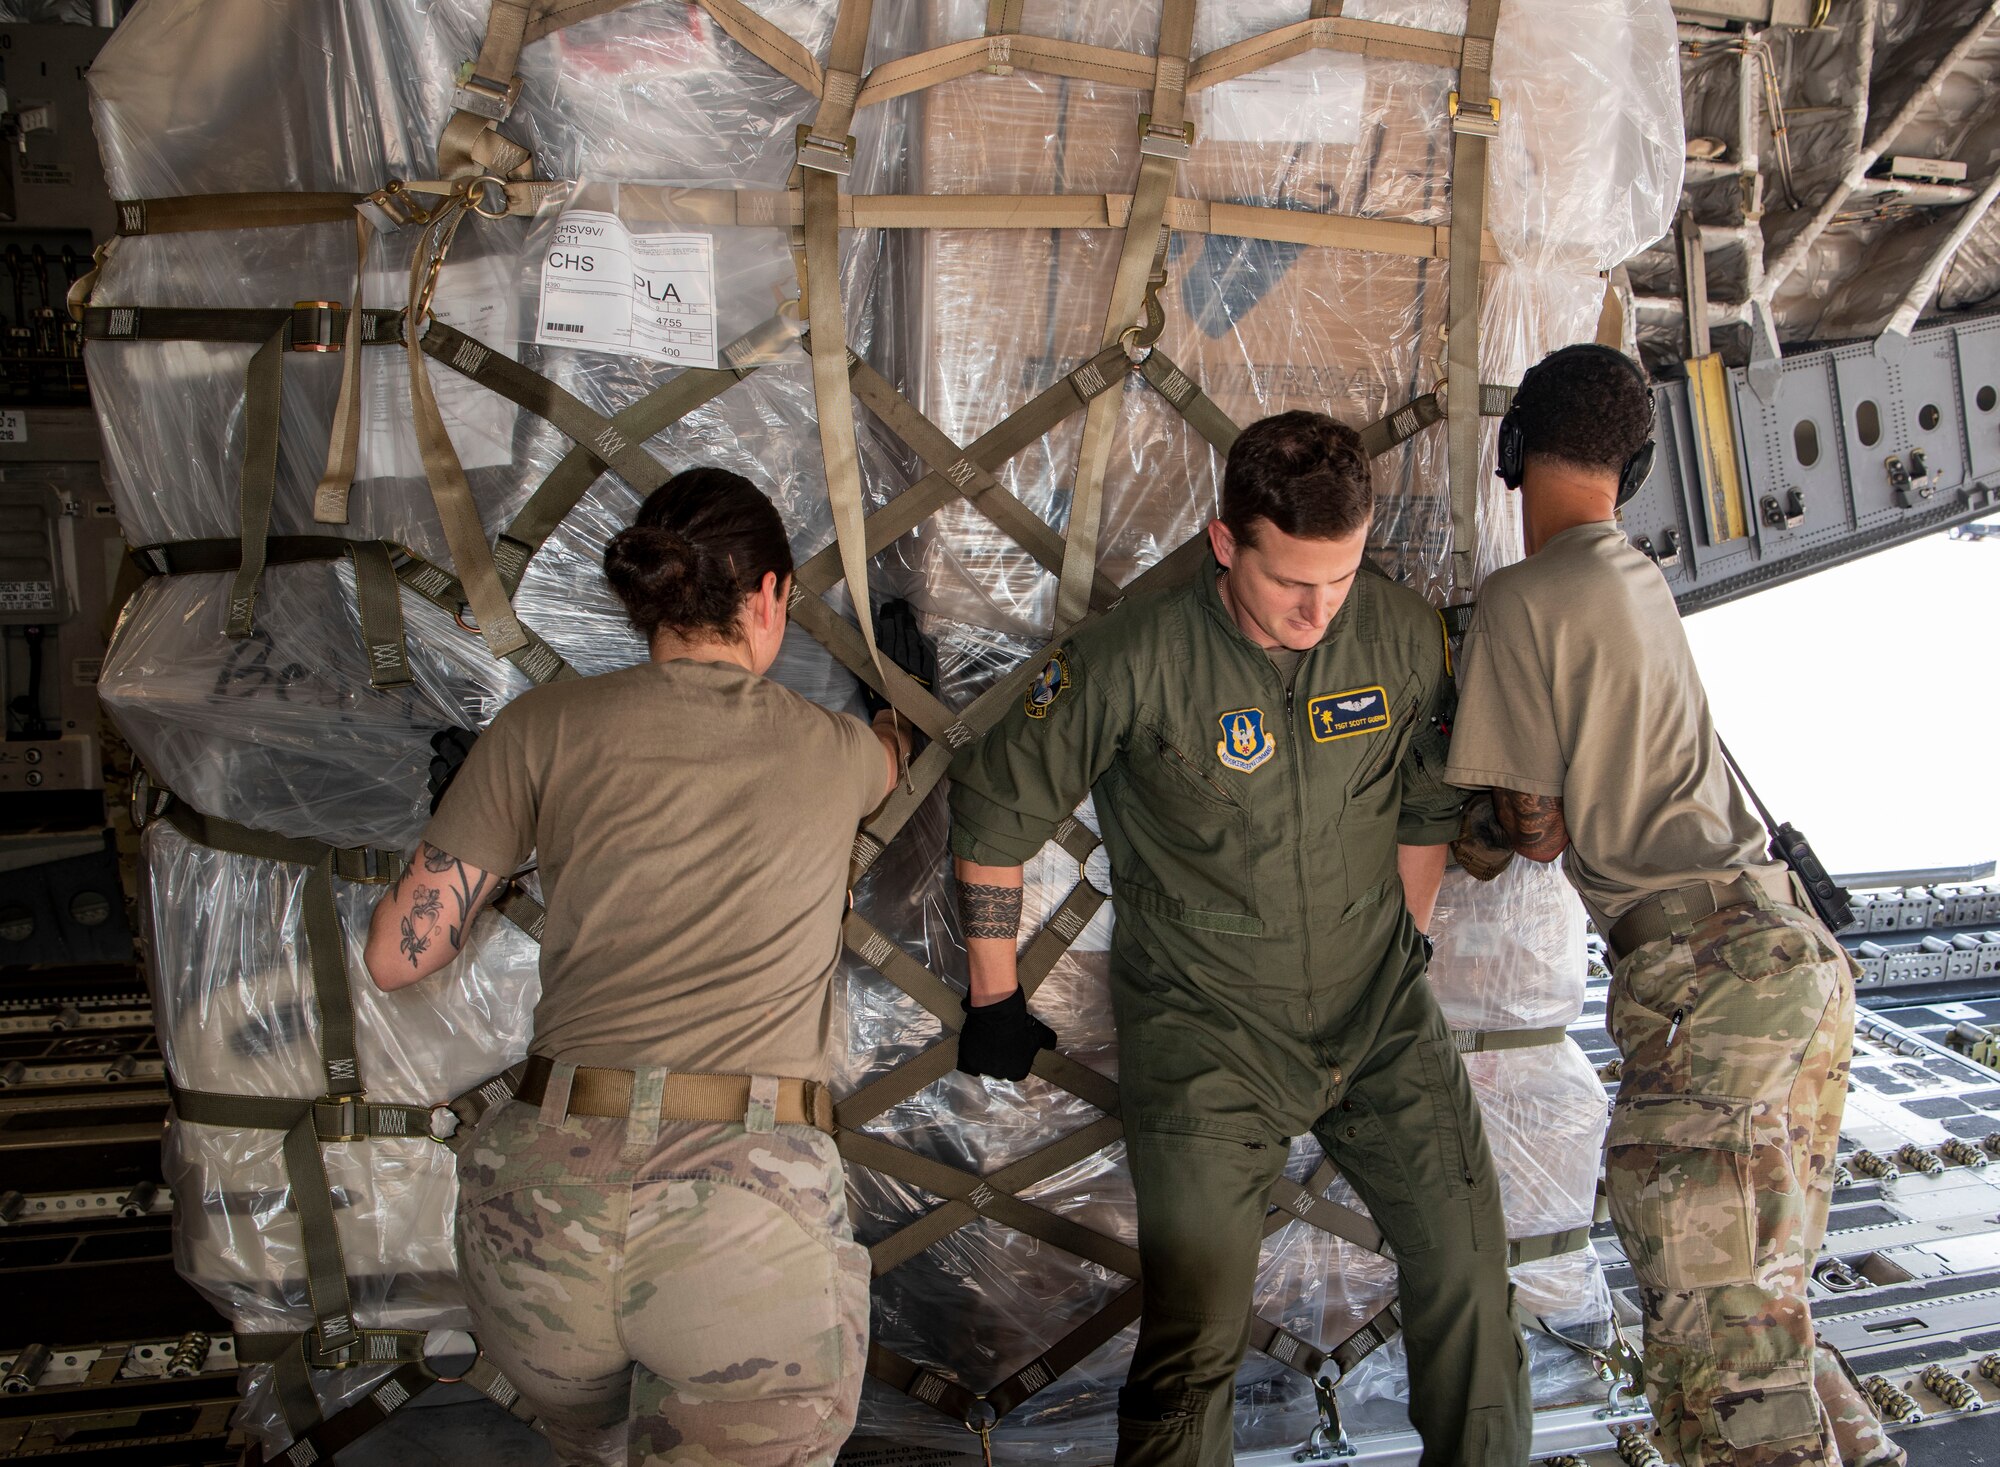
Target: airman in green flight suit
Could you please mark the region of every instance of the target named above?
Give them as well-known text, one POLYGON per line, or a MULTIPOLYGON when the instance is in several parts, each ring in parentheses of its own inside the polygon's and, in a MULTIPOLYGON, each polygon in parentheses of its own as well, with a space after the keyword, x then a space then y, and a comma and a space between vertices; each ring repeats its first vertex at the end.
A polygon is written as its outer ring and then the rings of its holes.
POLYGON ((1427 924, 1463 799, 1441 781, 1452 683, 1440 617, 1425 600, 1363 566, 1373 501, 1367 458, 1354 432, 1317 413, 1291 412, 1251 425, 1229 452, 1210 562, 1188 583, 1124 603, 1051 654, 1016 709, 953 765, 953 838, 972 973, 959 1065, 970 1072, 1019 1079, 1051 1035, 1027 1010, 1015 977, 1022 865, 1091 793, 1112 865, 1116 923, 1111 962, 1123 1111, 1143 1270, 1141 1334, 1119 1409, 1120 1467, 1212 1467, 1232 1461, 1232 1383, 1245 1348, 1268 1191, 1285 1166, 1288 1139, 1310 1130, 1366 1203, 1395 1254, 1423 1467, 1516 1467, 1527 1459, 1532 1424, 1521 1338, 1510 1304, 1506 1235, 1494 1169, 1468 1077, 1424 976, 1427 924))

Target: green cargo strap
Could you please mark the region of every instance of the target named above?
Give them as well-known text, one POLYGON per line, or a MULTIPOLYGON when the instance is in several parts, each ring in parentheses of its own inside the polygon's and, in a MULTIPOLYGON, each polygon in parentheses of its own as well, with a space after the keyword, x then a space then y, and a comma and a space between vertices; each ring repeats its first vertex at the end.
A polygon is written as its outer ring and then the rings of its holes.
MULTIPOLYGON (((775 316, 722 349, 725 366, 715 369, 689 368, 611 417, 605 427, 637 445, 670 427, 777 357, 778 350, 791 339, 791 324, 775 316)), ((579 440, 564 456, 497 539, 494 552, 497 570, 510 595, 517 591, 529 562, 605 471, 606 462, 579 440)), ((664 481, 665 469, 658 476, 649 473, 644 482, 627 484, 643 498, 664 481)))
POLYGON ((1400 1307, 1392 1303, 1379 1312, 1364 1325, 1326 1354, 1339 1370, 1336 1379, 1344 1378, 1364 1359, 1400 1333, 1400 1307))
POLYGON ((1019 1198, 1014 1194, 1084 1159, 1122 1136, 1122 1122, 1107 1116, 1065 1136, 995 1172, 984 1176, 918 1155, 908 1149, 843 1126, 836 1141, 843 1156, 852 1163, 878 1171, 945 1199, 938 1207, 869 1247, 873 1275, 882 1276, 982 1215, 1111 1271, 1136 1279, 1140 1268, 1136 1248, 1019 1198))
POLYGON ((280 227, 339 221, 348 218, 365 195, 327 192, 245 192, 123 200, 116 201, 118 235, 122 237, 236 229, 280 227))
MULTIPOLYGON (((401 1363, 423 1358, 427 1331, 411 1330, 359 1329, 357 1333, 357 1345, 339 1362, 344 1365, 401 1363)), ((247 1365, 276 1363, 287 1353, 296 1351, 306 1336, 298 1332, 238 1332, 233 1337, 236 1343, 235 1354, 239 1363, 247 1365)))
POLYGON ((482 1356, 461 1377, 463 1383, 478 1391, 519 1421, 532 1422, 535 1418, 533 1407, 491 1361, 482 1356))
POLYGON ((350 878, 378 882, 392 880, 400 865, 400 854, 356 848, 343 852, 319 842, 278 835, 200 813, 164 789, 151 785, 144 796, 150 805, 143 818, 163 817, 185 838, 197 844, 243 856, 311 868, 303 887, 303 910, 308 959, 320 1023, 320 1046, 329 1097, 358 1095, 362 1089, 355 1044, 355 1024, 343 936, 333 890, 334 873, 342 866, 368 874, 350 878))
POLYGON ((432 1136, 455 1152, 461 1150, 484 1117, 512 1099, 517 1092, 526 1064, 524 1060, 439 1107, 453 1118, 451 1128, 447 1131, 441 1118, 434 1118, 432 1136))
POLYGON ((325 1171, 318 1137, 311 1117, 302 1117, 285 1135, 282 1148, 292 1206, 298 1215, 306 1270, 306 1282, 316 1325, 305 1351, 311 1364, 346 1354, 360 1343, 346 1278, 345 1264, 332 1206, 331 1187, 325 1171))
MULTIPOLYGON (((634 437, 620 430, 614 422, 546 378, 433 316, 420 339, 422 351, 470 380, 543 419, 595 459, 600 473, 608 467, 643 497, 672 476, 634 437)), ((734 381, 734 373, 718 372, 718 376, 734 381)))
MULTIPOLYGON (((1371 458, 1380 457, 1413 437, 1423 429, 1445 419, 1446 414, 1437 394, 1433 392, 1423 394, 1359 431, 1363 449, 1371 458)), ((1496 384, 1480 384, 1480 415, 1484 417, 1503 417, 1510 406, 1514 391, 1512 387, 1496 384)))
POLYGON ((284 358, 291 344, 291 322, 289 316, 257 349, 247 369, 245 403, 245 444, 240 473, 239 501, 242 544, 237 573, 229 594, 225 634, 234 639, 248 638, 254 631, 253 609, 258 582, 263 569, 276 485, 284 358))
MULTIPOLYGON (((1188 59, 1192 43, 1195 0, 1163 0, 1150 111, 1139 118, 1141 161, 1111 291, 1100 349, 1119 345, 1145 305, 1156 309, 1155 291, 1164 280, 1165 258, 1171 231, 1164 226, 1165 209, 1181 161, 1188 156, 1190 135, 1184 120, 1188 59)), ((1077 457, 1053 627, 1054 636, 1062 636, 1089 612, 1089 586, 1097 568, 1104 481, 1123 400, 1124 372, 1118 374, 1105 393, 1089 405, 1077 457)))
MULTIPOLYGON (((477 617, 462 582, 448 571, 400 546, 391 546, 391 556, 400 582, 466 627, 468 614, 477 617)), ((521 645, 501 657, 537 685, 578 677, 576 671, 532 629, 515 617, 515 625, 522 637, 521 645)))
POLYGON ((1373 1220, 1342 1204, 1333 1202, 1321 1195, 1324 1183, 1294 1181, 1281 1175, 1271 1186, 1267 1195, 1268 1203, 1281 1212, 1371 1252, 1390 1257, 1389 1250, 1381 1230, 1373 1220))
MULTIPOLYGON (((960 459, 944 470, 933 470, 866 517, 866 551, 871 557, 926 520, 940 508, 966 492, 960 481, 972 482, 974 469, 994 474, 1002 464, 1034 443, 1105 390, 1128 366, 1122 347, 1106 348, 1013 412, 963 450, 960 459)), ((828 546, 798 567, 798 580, 822 593, 838 582, 838 547, 828 546)), ((865 377, 858 359, 850 368, 858 383, 865 377)))
MULTIPOLYGON (((855 357, 849 374, 856 397, 899 439, 922 459, 929 474, 942 474, 972 506, 1049 571, 1060 572, 1064 545, 1063 537, 1000 485, 992 470, 955 443, 872 367, 855 357)), ((1104 609, 1120 598, 1119 588, 1100 571, 1094 573, 1090 599, 1094 608, 1104 609)), ((868 537, 873 554, 874 535, 868 537)))
POLYGON ((1498 135, 1499 103, 1492 93, 1490 71, 1501 0, 1469 0, 1457 89, 1450 97, 1453 148, 1450 176, 1451 211, 1448 230, 1447 466, 1453 537, 1453 580, 1461 594, 1470 590, 1476 538, 1480 425, 1479 360, 1481 260, 1486 198, 1488 141, 1498 135))
MULTIPOLYGON (((343 306, 316 306, 258 309, 91 305, 84 309, 81 322, 83 338, 93 341, 144 341, 185 340, 217 343, 262 344, 288 323, 292 328, 291 346, 295 350, 336 346, 346 338, 351 312, 343 306)), ((365 310, 362 314, 362 340, 365 345, 392 345, 400 341, 401 311, 365 310)))
MULTIPOLYGON (((1602 1379, 1615 1382, 1622 1374, 1631 1384, 1630 1389, 1635 1393, 1643 1387, 1644 1376, 1641 1357, 1628 1342, 1615 1317, 1611 1322, 1613 1340, 1609 1348, 1595 1347, 1560 1333, 1539 1316, 1523 1316, 1523 1328, 1549 1339, 1590 1361, 1602 1379)), ((1643 1406, 1643 1399, 1634 1405, 1643 1406)))
POLYGON ((984 1393, 983 1400, 1002 1418, 1074 1368, 1139 1317, 1142 1299, 1141 1287, 1133 1283, 1037 1357, 984 1393))
POLYGON ((510 882, 504 893, 493 902, 493 908, 536 942, 541 942, 546 915, 543 905, 527 890, 517 882, 510 882))
POLYGON ((1454 1045, 1460 1054, 1489 1053, 1559 1044, 1567 1037, 1567 1029, 1561 1025, 1542 1028, 1513 1030, 1452 1030, 1454 1045))
MULTIPOLYGON (((356 604, 372 687, 401 686, 414 680, 407 647, 394 558, 399 549, 388 542, 356 540, 331 536, 275 536, 263 541, 265 567, 349 558, 356 581, 356 604)), ((242 564, 243 545, 240 541, 198 540, 143 546, 131 551, 133 563, 148 576, 232 572, 242 564)))
POLYGON ((866 1373, 917 1401, 933 1407, 952 1420, 967 1423, 981 1419, 981 1397, 954 1379, 938 1374, 907 1359, 871 1338, 868 1347, 866 1373))
POLYGON ((338 1454, 386 1422, 396 1412, 439 1382, 439 1377, 425 1362, 416 1361, 402 1365, 365 1395, 302 1433, 295 1433, 293 1443, 278 1456, 293 1467, 310 1467, 317 1463, 337 1461, 338 1454))
POLYGON ((399 1139, 424 1138, 442 1141, 447 1138, 437 1132, 437 1112, 445 1107, 369 1102, 356 1096, 294 1099, 188 1090, 169 1081, 169 1092, 176 1115, 184 1122, 237 1129, 290 1130, 302 1117, 311 1116, 317 1137, 323 1144, 381 1138, 399 1139))
POLYGON ((1140 374, 1218 453, 1226 455, 1241 430, 1215 402, 1204 393, 1197 383, 1158 348, 1154 346, 1139 365, 1140 374))
POLYGON ((1508 1263, 1510 1267, 1539 1261, 1560 1255, 1587 1250, 1590 1246, 1590 1227, 1586 1225, 1527 1238, 1510 1241, 1508 1263))
POLYGON ((850 910, 843 919, 842 936, 846 948, 874 968, 907 995, 927 1009, 951 1031, 962 1022, 958 996, 928 968, 912 957, 858 911, 850 910))

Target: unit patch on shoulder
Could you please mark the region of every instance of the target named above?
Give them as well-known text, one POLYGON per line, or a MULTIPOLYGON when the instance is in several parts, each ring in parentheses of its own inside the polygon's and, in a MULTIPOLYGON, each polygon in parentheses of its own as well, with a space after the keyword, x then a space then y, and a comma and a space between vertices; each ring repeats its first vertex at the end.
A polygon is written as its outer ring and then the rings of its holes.
POLYGON ((1248 708, 1224 713, 1217 718, 1224 735, 1216 747, 1217 756, 1225 766, 1243 772, 1254 771, 1268 761, 1274 753, 1273 737, 1264 725, 1264 715, 1260 709, 1248 708))
POLYGON ((1029 685, 1024 697, 1024 711, 1029 718, 1046 718, 1050 709, 1073 684, 1065 654, 1057 649, 1050 657, 1029 685))
POLYGON ((1309 723, 1315 742, 1321 743, 1384 730, 1391 726, 1392 719, 1384 687, 1375 686, 1316 696, 1308 702, 1309 723))

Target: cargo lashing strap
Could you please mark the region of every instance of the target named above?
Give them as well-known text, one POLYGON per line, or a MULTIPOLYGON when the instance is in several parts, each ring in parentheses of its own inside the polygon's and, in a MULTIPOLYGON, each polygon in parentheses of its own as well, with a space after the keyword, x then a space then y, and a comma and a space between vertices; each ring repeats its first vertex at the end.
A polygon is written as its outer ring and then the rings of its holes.
MULTIPOLYGON (((315 1325, 304 1333, 239 1335, 239 1360, 272 1365, 277 1400, 294 1441, 281 1458, 302 1465, 331 1457, 440 1378, 423 1359, 424 1332, 361 1328, 355 1319, 321 1146, 380 1138, 429 1140, 459 1146, 483 1113, 511 1093, 515 1071, 438 1107, 367 1101, 356 1052, 354 1014, 333 878, 380 884, 395 880, 404 867, 399 851, 339 847, 256 829, 201 813, 143 775, 134 789, 134 824, 163 820, 191 843, 250 858, 308 867, 304 896, 305 937, 328 1090, 318 1098, 287 1098, 190 1090, 168 1080, 173 1112, 183 1124, 283 1132, 281 1151, 291 1206, 297 1214, 315 1325), (312 1386, 310 1370, 399 1363, 403 1366, 361 1401, 325 1419, 312 1386)), ((517 1391, 483 1358, 462 1378, 524 1417, 517 1391)))
MULTIPOLYGON (((1173 172, 1172 131, 1184 106, 1184 90, 1242 74, 1283 55, 1317 47, 1444 62, 1461 49, 1472 78, 1461 77, 1461 91, 1467 98, 1484 89, 1483 65, 1490 65, 1490 43, 1482 64, 1477 43, 1491 0, 1476 0, 1473 33, 1464 44, 1457 38, 1341 20, 1316 6, 1314 19, 1259 40, 1264 49, 1247 49, 1249 42, 1211 55, 1187 74, 1185 43, 1164 42, 1156 56, 1131 58, 1154 88, 1153 119, 1142 153, 1140 185, 1130 201, 1101 203, 1128 232, 1120 272, 1128 299, 1135 274, 1141 291, 1106 342, 1124 361, 1112 362, 1102 352, 962 452, 847 349, 838 301, 837 229, 851 217, 856 227, 927 227, 943 222, 955 208, 978 214, 977 201, 932 200, 921 210, 890 200, 863 220, 863 203, 840 195, 837 180, 852 162, 844 134, 854 107, 931 84, 937 75, 888 91, 893 78, 884 67, 861 79, 855 33, 865 33, 866 5, 843 5, 843 20, 856 13, 823 72, 798 46, 734 0, 698 0, 732 36, 780 71, 821 94, 821 113, 801 141, 799 200, 804 310, 812 335, 816 397, 829 452, 829 480, 841 533, 835 546, 800 569, 799 616, 857 676, 886 683, 892 705, 940 737, 911 772, 911 777, 857 839, 856 868, 866 869, 941 778, 953 747, 996 720, 1025 684, 1034 659, 956 713, 883 670, 872 646, 864 580, 866 558, 945 503, 962 496, 1058 577, 1058 628, 1067 628, 1116 602, 1120 593, 1095 567, 1095 542, 1101 474, 1082 474, 1067 535, 1059 536, 999 486, 992 473, 999 464, 1077 409, 1095 410, 1101 423, 1116 417, 1110 403, 1096 402, 1135 368, 1206 441, 1225 451, 1236 428, 1194 382, 1153 345, 1164 319, 1157 317, 1158 251, 1169 227, 1203 228, 1261 236, 1265 232, 1306 243, 1428 254, 1448 252, 1453 260, 1453 323, 1467 300, 1476 325, 1476 275, 1483 239, 1478 209, 1455 206, 1449 240, 1434 248, 1427 226, 1313 215, 1279 218, 1289 211, 1173 201, 1166 186, 1148 186, 1173 172), (843 437, 852 452, 853 398, 858 398, 925 462, 926 476, 874 514, 861 514, 858 468, 849 479, 840 444, 843 437), (846 579, 862 614, 851 624, 820 598, 846 579), (1135 333, 1130 323, 1138 305, 1146 307, 1147 327, 1135 333), (1459 289, 1468 252, 1473 273, 1473 292, 1459 289), (868 88, 879 80, 883 87, 872 97, 868 88)), ((555 422, 558 415, 593 434, 614 427, 617 437, 597 443, 572 433, 577 445, 519 518, 501 537, 502 552, 494 568, 504 596, 519 584, 520 569, 595 478, 644 435, 641 409, 661 413, 660 430, 679 412, 689 411, 746 374, 734 368, 709 377, 683 372, 652 396, 608 419, 504 359, 490 363, 476 357, 484 348, 424 313, 423 282, 412 280, 412 305, 406 327, 414 373, 419 349, 555 422)), ((882 1262, 888 1264, 928 1233, 944 1236, 953 1215, 968 1220, 990 1210, 1063 1247, 1073 1243, 1108 1267, 1121 1246, 1020 1200, 1009 1189, 1023 1187, 1116 1135, 1115 1086, 1060 1054, 1043 1054, 1035 1072, 1106 1111, 1106 1118, 991 1177, 931 1175, 949 1200, 933 1214, 883 1243, 882 1262)), ((1049 1351, 979 1398, 957 1383, 877 1350, 870 1370, 967 1420, 967 1406, 980 1405, 982 1413, 1005 1414, 1116 1333, 1137 1314, 1137 1288, 1129 1288, 1049 1351)), ((848 922, 847 943, 945 1021, 948 1031, 958 1022, 956 994, 857 914, 848 922)), ((911 1093, 955 1064, 955 1038, 948 1037, 916 1060, 866 1085, 843 1103, 842 1120, 852 1126, 896 1103, 896 1091, 911 1093)), ((1023 959, 1023 985, 1038 984, 1104 898, 1081 881, 1030 945, 1023 959)), ((1010 39, 1002 0, 999 33, 977 69, 1042 65, 1061 74, 1092 75, 1081 68, 1108 60, 1062 56, 1054 44, 1040 49, 1033 38, 1010 39)), ((507 0, 509 11, 528 15, 513 46, 572 20, 618 8, 616 3, 582 0, 568 5, 507 0)), ((1271 1325, 1258 1331, 1274 1356, 1319 1369, 1328 1357, 1271 1325)), ((896 1175, 933 1165, 875 1138, 850 1134, 855 1151, 881 1150, 873 1158, 896 1175)), ((1426 407, 1420 398, 1407 427, 1392 414, 1372 451, 1384 453, 1433 420, 1434 395, 1426 407)), ((1165 580, 1190 572, 1203 556, 1198 538, 1147 574, 1165 580)), ((1302 1209, 1357 1233, 1373 1225, 1323 1199, 1302 1209)), ((349 216, 355 198, 340 195, 314 204, 328 221, 349 216)), ((439 262, 450 238, 442 228, 428 237, 418 264, 439 262)), ((461 566, 481 560, 484 532, 468 558, 466 534, 452 538, 453 557, 461 566)), ((209 552, 215 541, 197 545, 156 547, 148 553, 172 563, 183 552, 209 552)), ((1179 29, 1193 7, 1176 0, 1163 18, 1163 33, 1179 29)), ((1108 450, 1108 431, 1098 434, 1081 469, 1108 450)), ((1294 1215, 1279 1203, 1270 1214, 1268 1229, 1274 1232, 1294 1215)), ((283 536, 271 541, 264 563, 281 563, 286 547, 283 536)), ((416 573, 459 585, 447 572, 423 562, 416 573)), ((241 545, 232 545, 238 574, 253 558, 241 545)), ((361 343, 369 344, 369 323, 378 313, 361 313, 361 343)), ((1470 551, 1469 525, 1456 537, 1459 553, 1470 551)), ((658 465, 651 466, 637 483, 658 482, 658 465)), ((1451 333, 1461 351, 1471 331, 1451 333)), ((351 554, 350 542, 338 542, 334 554, 351 554)), ((1453 472, 1454 497, 1465 477, 1453 472)), ((421 402, 422 386, 413 379, 413 394, 421 402)), ((789 223, 790 209, 782 217, 761 222, 789 223)), ((1080 215, 1066 227, 1088 227, 1080 215)), ((1385 1333, 1380 1320, 1370 1327, 1378 1336, 1385 1333)), ((1290 1183, 1295 1203, 1304 1190, 1290 1183)), ((493 82, 482 63, 475 73, 493 82)), ((981 222, 1002 225, 990 212, 981 222)), ((142 206, 137 221, 144 225, 148 210, 142 206)), ((477 132, 498 136, 482 122, 477 132)), ((249 339, 269 343, 270 332, 249 339)), ((1447 386, 1466 380, 1454 372, 1447 386)))

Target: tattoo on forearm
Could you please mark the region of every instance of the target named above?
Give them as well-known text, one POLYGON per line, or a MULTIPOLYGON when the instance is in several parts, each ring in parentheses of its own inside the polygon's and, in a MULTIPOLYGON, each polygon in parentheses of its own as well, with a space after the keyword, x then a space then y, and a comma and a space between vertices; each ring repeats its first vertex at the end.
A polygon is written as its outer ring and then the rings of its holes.
POLYGON ((1511 845, 1520 853, 1532 859, 1548 860, 1561 853, 1569 841, 1561 797, 1529 794, 1511 790, 1494 790, 1495 811, 1511 845))
POLYGON ((965 924, 965 935, 969 938, 1014 939, 1018 937, 1023 905, 1023 888, 960 881, 958 885, 960 908, 965 924))
MULTIPOLYGON (((410 911, 400 922, 400 947, 413 968, 419 967, 423 954, 429 950, 441 924, 446 941, 454 953, 461 951, 472 920, 492 878, 487 872, 474 877, 460 860, 425 844, 420 849, 420 863, 426 872, 447 877, 441 886, 415 885, 410 911), (445 901, 449 897, 454 912, 449 920, 445 916, 445 901)), ((400 897, 401 877, 391 889, 392 898, 400 897)))

